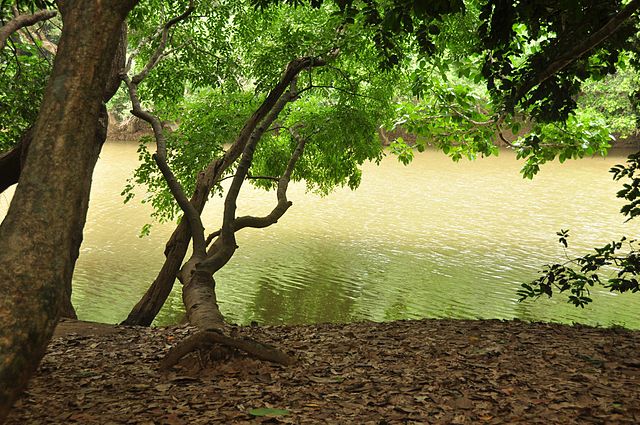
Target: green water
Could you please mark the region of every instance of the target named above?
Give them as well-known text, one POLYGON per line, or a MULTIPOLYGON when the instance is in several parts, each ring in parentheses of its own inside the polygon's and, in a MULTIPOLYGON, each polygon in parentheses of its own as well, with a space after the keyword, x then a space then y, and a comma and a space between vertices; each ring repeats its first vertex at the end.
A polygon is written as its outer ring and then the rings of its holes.
MULTIPOLYGON (((596 289, 592 306, 576 310, 562 297, 519 304, 515 293, 521 283, 532 279, 543 264, 563 258, 554 232, 571 228, 571 252, 578 253, 624 235, 639 236, 640 221, 624 224, 615 195, 618 187, 606 170, 623 160, 625 154, 544 166, 540 175, 532 181, 522 179, 518 172, 520 165, 508 150, 496 158, 454 163, 437 152, 420 153, 408 168, 391 158, 386 158, 380 166, 365 165, 361 188, 354 192, 342 188, 324 199, 305 192, 304 185, 291 185, 288 198, 295 203, 279 223, 267 229, 242 231, 238 236, 239 249, 229 264, 216 275, 221 310, 231 322, 247 323, 253 320, 267 324, 422 318, 510 318, 640 328, 640 295, 619 295, 596 289)), ((163 260, 162 250, 173 225, 154 225, 150 238, 137 238, 140 229, 148 220, 149 207, 135 202, 124 206, 119 195, 137 160, 135 144, 106 143, 96 169, 85 238, 75 272, 73 300, 81 319, 109 322, 122 321, 153 279, 163 260)), ((275 203, 275 195, 246 188, 239 201, 238 215, 268 213, 275 203)), ((178 286, 157 320, 163 324, 177 321, 183 314, 178 286)), ((205 212, 205 225, 216 230, 221 218, 221 203, 218 198, 205 212)), ((0 215, 4 215, 10 195, 0 195, 0 215)))

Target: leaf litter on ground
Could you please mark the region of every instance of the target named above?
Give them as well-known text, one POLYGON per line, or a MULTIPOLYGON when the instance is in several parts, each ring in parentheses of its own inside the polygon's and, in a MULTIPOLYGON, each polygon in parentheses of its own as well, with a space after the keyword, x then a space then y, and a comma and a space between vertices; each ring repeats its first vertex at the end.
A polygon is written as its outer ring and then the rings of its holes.
POLYGON ((201 351, 189 355, 167 373, 157 367, 169 348, 196 331, 188 325, 164 328, 125 327, 72 321, 62 321, 34 379, 9 416, 7 424, 234 424, 238 423, 335 424, 501 424, 640 423, 640 331, 493 320, 423 320, 380 323, 325 324, 302 326, 238 327, 238 334, 272 344, 298 357, 297 365, 287 367, 258 361, 237 353, 220 357, 201 351))

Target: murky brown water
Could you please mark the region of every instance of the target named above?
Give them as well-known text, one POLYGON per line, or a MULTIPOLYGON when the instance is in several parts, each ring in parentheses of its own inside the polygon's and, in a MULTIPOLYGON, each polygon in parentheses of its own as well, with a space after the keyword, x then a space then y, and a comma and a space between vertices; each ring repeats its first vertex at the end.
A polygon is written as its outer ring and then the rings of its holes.
MULTIPOLYGON (((640 328, 640 295, 615 295, 599 289, 594 295, 595 303, 585 309, 574 309, 561 297, 518 304, 515 292, 521 283, 532 279, 542 264, 563 258, 554 232, 562 228, 571 228, 572 252, 578 253, 623 235, 639 236, 640 221, 624 224, 615 195, 619 185, 610 180, 609 167, 624 160, 624 154, 544 166, 541 174, 532 181, 523 180, 518 173, 520 166, 511 152, 503 152, 500 157, 455 163, 436 152, 419 154, 408 168, 387 157, 380 166, 366 165, 361 188, 354 192, 344 188, 323 199, 306 193, 303 185, 292 185, 288 198, 295 203, 279 223, 267 229, 243 231, 238 238, 240 248, 228 266, 216 275, 221 309, 231 321, 246 323, 253 320, 263 323, 296 323, 436 317, 471 318, 519 318, 525 320, 550 320, 640 328)), ((96 170, 85 238, 75 273, 73 300, 82 319, 110 322, 121 321, 153 279, 163 260, 163 247, 173 225, 155 225, 150 237, 138 239, 139 230, 148 220, 149 207, 135 202, 123 206, 120 193, 137 160, 136 144, 106 143, 96 170)), ((237 214, 266 213, 273 207, 276 195, 249 189, 242 194, 237 214)), ((182 314, 178 287, 159 317, 159 323, 173 322, 182 314)), ((218 224, 222 209, 219 201, 205 212, 206 222, 214 229, 218 224)), ((6 212, 9 194, 0 195, 0 216, 6 212)))

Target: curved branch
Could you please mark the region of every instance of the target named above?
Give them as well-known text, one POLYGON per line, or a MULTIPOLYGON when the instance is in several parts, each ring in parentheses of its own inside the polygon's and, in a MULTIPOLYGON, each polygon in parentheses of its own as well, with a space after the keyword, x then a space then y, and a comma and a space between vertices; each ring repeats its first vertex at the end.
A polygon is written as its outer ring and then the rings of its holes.
MULTIPOLYGON (((236 210, 236 202, 241 187, 247 175, 253 159, 255 148, 261 136, 272 124, 287 103, 297 98, 296 86, 298 73, 305 68, 297 68, 301 60, 297 60, 290 63, 284 75, 286 76, 292 69, 296 70, 289 82, 289 91, 280 97, 268 115, 255 130, 246 145, 232 182, 226 196, 222 227, 220 231, 219 238, 211 249, 207 258, 197 266, 197 270, 213 274, 228 262, 236 248, 235 234, 236 210)), ((282 209, 281 216, 290 205, 284 204, 277 208, 282 209)), ((311 61, 308 66, 314 66, 311 61)), ((290 178, 290 170, 288 173, 290 178)))
POLYGON ((167 21, 163 27, 161 37, 160 43, 152 55, 143 69, 136 75, 131 78, 132 82, 135 84, 139 84, 157 64, 162 57, 167 43, 170 29, 178 23, 186 19, 193 11, 195 7, 194 6, 193 0, 190 0, 187 9, 182 14, 167 21))
MULTIPOLYGON (((260 217, 252 216, 242 216, 235 219, 232 224, 233 233, 248 227, 253 228, 263 228, 276 224, 293 203, 287 199, 286 193, 291 176, 296 164, 303 153, 306 140, 298 135, 295 130, 291 130, 291 134, 298 142, 296 147, 290 158, 284 173, 278 180, 278 186, 276 192, 278 201, 275 207, 268 215, 260 217)), ((215 238, 221 235, 222 229, 221 229, 207 236, 207 246, 215 238)))
POLYGON ((297 136, 293 136, 298 140, 298 144, 291 157, 284 173, 279 181, 276 193, 278 202, 272 211, 267 215, 262 217, 248 216, 242 216, 235 219, 233 224, 234 232, 248 227, 255 228, 264 228, 276 223, 284 214, 293 203, 287 199, 286 194, 293 170, 297 162, 303 153, 306 140, 297 136))
POLYGON ((255 137, 260 138, 266 129, 272 124, 280 110, 275 114, 273 112, 279 100, 290 85, 292 80, 302 71, 309 68, 325 66, 326 62, 323 58, 309 56, 293 60, 288 64, 279 81, 268 94, 259 107, 247 121, 241 130, 236 140, 225 153, 224 156, 213 161, 207 166, 202 176, 203 184, 210 189, 220 178, 223 172, 240 157, 247 144, 250 139, 255 137), (258 125, 263 129, 259 131, 258 125))
POLYGON ((168 165, 166 159, 166 141, 159 118, 147 111, 142 109, 137 93, 137 87, 126 74, 121 77, 129 89, 130 98, 133 108, 131 112, 136 116, 149 123, 153 129, 154 137, 156 141, 157 150, 153 157, 165 179, 173 196, 184 213, 190 227, 193 239, 193 248, 195 254, 204 256, 206 252, 206 247, 204 237, 204 227, 199 213, 187 197, 182 187, 168 165))
POLYGON ((15 17, 6 24, 0 28, 0 51, 6 46, 7 39, 15 32, 23 28, 34 24, 38 22, 50 19, 57 15, 57 11, 43 10, 30 15, 19 15, 15 17))
POLYGON ((168 185, 171 192, 184 214, 191 230, 193 241, 194 255, 203 257, 207 254, 204 235, 204 227, 199 212, 190 201, 186 195, 181 185, 167 164, 166 145, 166 138, 163 132, 161 122, 158 117, 142 108, 137 92, 137 87, 158 62, 164 51, 171 27, 187 18, 194 9, 193 0, 190 0, 189 5, 184 13, 168 21, 163 28, 161 42, 141 72, 130 78, 125 72, 121 76, 128 89, 133 108, 131 112, 136 116, 149 123, 152 127, 157 149, 153 157, 168 185))

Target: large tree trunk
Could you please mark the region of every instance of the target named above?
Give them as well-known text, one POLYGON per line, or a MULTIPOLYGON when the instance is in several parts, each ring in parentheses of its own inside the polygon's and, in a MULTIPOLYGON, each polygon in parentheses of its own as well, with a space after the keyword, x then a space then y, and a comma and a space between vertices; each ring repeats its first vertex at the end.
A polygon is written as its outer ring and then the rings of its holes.
POLYGON ((133 0, 104 0, 100 2, 89 0, 66 0, 59 3, 64 25, 58 51, 21 176, 7 215, 0 228, 0 324, 0 423, 6 417, 12 404, 25 387, 43 355, 58 319, 65 292, 69 287, 82 236, 88 204, 92 174, 101 146, 95 139, 100 131, 98 121, 103 105, 102 98, 120 35, 120 29, 126 15, 137 1, 133 0))
MULTIPOLYGON (((0 194, 12 185, 18 183, 19 179, 33 135, 33 126, 25 131, 17 145, 10 151, 0 156, 0 194)), ((118 47, 110 68, 103 93, 102 99, 105 104, 114 96, 120 84, 119 72, 123 69, 125 62, 127 37, 126 36, 126 25, 122 25, 118 47)), ((108 124, 108 116, 105 106, 100 108, 98 120, 98 126, 95 135, 95 145, 102 146, 106 140, 108 124)), ((66 289, 61 308, 61 317, 77 319, 77 315, 71 301, 71 296, 72 290, 70 282, 66 289)), ((79 239, 77 249, 79 249, 79 239)))

